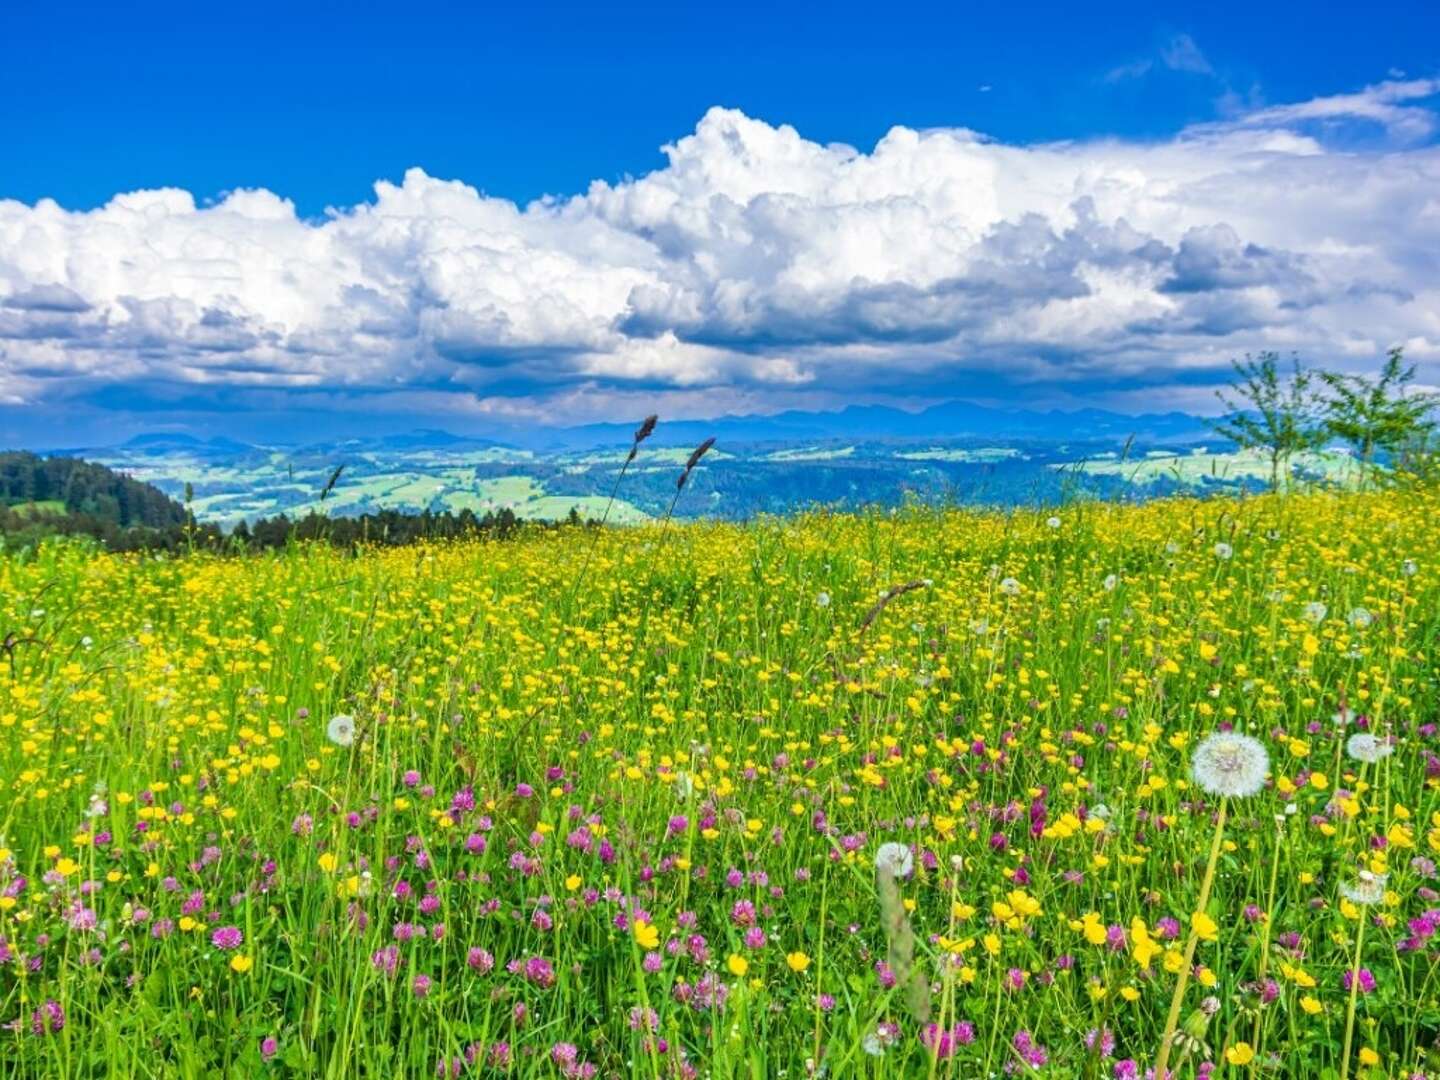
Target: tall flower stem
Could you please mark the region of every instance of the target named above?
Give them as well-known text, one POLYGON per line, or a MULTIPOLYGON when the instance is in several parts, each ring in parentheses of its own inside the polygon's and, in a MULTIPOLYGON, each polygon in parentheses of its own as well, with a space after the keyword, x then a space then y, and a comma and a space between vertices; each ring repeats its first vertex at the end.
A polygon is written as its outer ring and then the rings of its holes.
POLYGON ((566 618, 569 618, 573 602, 585 577, 616 497, 620 485, 634 456, 634 451, 623 464, 615 480, 600 521, 594 529, 582 566, 567 595, 564 609, 566 618))
MULTIPOLYGON (((1170 1051, 1177 1026, 1199 936, 1192 917, 1190 931, 1187 939, 1182 966, 1178 974, 1153 1073, 1155 1080, 1168 1080, 1167 1068, 1170 1051)), ((1202 883, 1196 911, 1203 912, 1207 906, 1222 843, 1228 807, 1226 799, 1222 798, 1220 805, 1206 869, 1202 883)))
POLYGON ((1340 1072, 1340 1080, 1347 1080, 1350 1066, 1353 1032, 1360 978, 1363 942, 1366 923, 1368 919, 1365 909, 1360 907, 1354 954, 1351 971, 1351 979, 1340 1072))
MULTIPOLYGON (((1263 994, 1266 975, 1268 970, 1269 950, 1275 912, 1275 900, 1281 847, 1284 835, 1284 817, 1277 819, 1277 841, 1276 850, 1271 861, 1271 872, 1262 931, 1261 950, 1258 972, 1258 979, 1263 994)), ((1258 1057, 1263 1051, 1263 1033, 1262 1024, 1263 1014, 1257 1010, 1252 1041, 1258 1057)))

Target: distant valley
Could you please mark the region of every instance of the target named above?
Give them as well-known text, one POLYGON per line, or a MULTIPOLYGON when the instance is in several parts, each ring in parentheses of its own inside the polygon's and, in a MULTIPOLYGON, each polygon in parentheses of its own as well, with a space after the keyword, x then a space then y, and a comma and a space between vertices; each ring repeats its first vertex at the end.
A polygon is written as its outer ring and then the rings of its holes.
MULTIPOLYGON (((1001 505, 1052 503, 1075 497, 1144 498, 1179 491, 1263 487, 1266 467, 1251 455, 1209 447, 1220 442, 1198 418, 1178 413, 1133 417, 1096 410, 1060 413, 991 410, 955 402, 914 414, 883 407, 662 423, 628 470, 608 517, 614 523, 634 523, 665 514, 675 493, 676 480, 694 444, 713 434, 717 440, 675 505, 676 516, 738 518, 818 506, 897 505, 908 500, 1001 505)), ((312 444, 282 445, 164 433, 140 435, 119 446, 73 448, 61 452, 110 466, 180 499, 188 492, 195 517, 225 526, 280 514, 298 517, 318 508, 338 517, 382 510, 495 513, 507 510, 526 519, 600 518, 631 444, 633 425, 607 424, 564 429, 502 427, 483 437, 427 429, 312 444), (321 507, 320 494, 338 467, 342 474, 321 507)), ((1350 459, 1341 452, 1320 452, 1299 458, 1296 471, 1315 479, 1345 479, 1350 459)))

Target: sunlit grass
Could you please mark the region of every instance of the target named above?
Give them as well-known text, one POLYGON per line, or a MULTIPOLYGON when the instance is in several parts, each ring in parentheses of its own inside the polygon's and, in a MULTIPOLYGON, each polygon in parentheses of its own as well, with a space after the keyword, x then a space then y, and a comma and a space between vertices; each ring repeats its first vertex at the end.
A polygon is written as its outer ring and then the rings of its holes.
POLYGON ((593 530, 534 531, 518 539, 344 554, 317 545, 246 558, 113 556, 62 543, 0 562, 0 1023, 6 1075, 207 1076, 609 1075, 1140 1076, 1154 1061, 1190 933, 1197 939, 1169 1064, 1183 1076, 1214 1074, 1425 1076, 1440 1027, 1436 998, 1437 687, 1440 497, 1418 491, 1077 507, 1036 514, 925 511, 604 530, 577 592, 593 530), (1263 791, 1221 804, 1187 779, 1197 740, 1226 725, 1258 737, 1270 752, 1263 791), (911 872, 876 876, 881 844, 903 844, 911 872), (1344 740, 1367 731, 1382 740, 1373 763, 1348 757, 1344 740), (1374 904, 1351 902, 1340 889, 1378 880, 1374 904), (329 739, 335 716, 353 717, 353 743, 329 739), (1206 909, 1195 917, 1214 839, 1218 842, 1206 909), (1340 1054, 1355 985, 1352 1055, 1340 1054))

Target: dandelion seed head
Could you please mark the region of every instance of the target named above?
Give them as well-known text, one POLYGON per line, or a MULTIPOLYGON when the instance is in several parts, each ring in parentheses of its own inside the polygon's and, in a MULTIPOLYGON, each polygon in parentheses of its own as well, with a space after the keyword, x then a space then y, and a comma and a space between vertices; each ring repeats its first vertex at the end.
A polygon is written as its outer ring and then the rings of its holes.
POLYGON ((695 788, 693 779, 688 772, 681 771, 676 773, 674 785, 676 796, 683 801, 688 800, 693 796, 695 788))
POLYGON ((1269 769, 1269 757, 1264 745, 1255 738, 1234 732, 1218 732, 1207 737, 1198 744, 1192 756, 1192 777, 1208 794, 1226 797, 1246 797, 1254 795, 1262 789, 1269 769))
POLYGON ((1349 757, 1360 762, 1373 764, 1393 754, 1393 746, 1369 733, 1361 732, 1353 735, 1346 741, 1346 752, 1349 757))
POLYGON ((887 872, 897 878, 907 877, 912 871, 914 863, 912 854, 908 846, 897 842, 888 842, 881 845, 875 856, 876 871, 887 872))
POLYGON ((333 717, 327 725, 326 734, 329 741, 338 746, 347 747, 353 745, 355 733, 355 723, 353 717, 345 714, 340 714, 333 717))
POLYGON ((1368 871, 1361 871, 1354 882, 1341 884, 1340 889, 1341 895, 1347 900, 1357 905, 1366 906, 1373 905, 1383 900, 1388 879, 1388 874, 1375 874, 1368 871))

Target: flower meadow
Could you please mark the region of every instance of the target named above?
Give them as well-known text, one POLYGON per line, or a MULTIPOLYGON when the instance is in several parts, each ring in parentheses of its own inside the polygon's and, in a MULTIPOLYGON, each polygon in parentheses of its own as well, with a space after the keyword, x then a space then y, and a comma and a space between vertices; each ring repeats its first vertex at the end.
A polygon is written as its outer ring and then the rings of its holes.
POLYGON ((1440 620, 1440 495, 1423 489, 1104 505, 1009 513, 916 508, 780 520, 524 532, 516 538, 345 553, 317 544, 256 556, 117 556, 65 541, 0 558, 0 1068, 14 1076, 629 1077, 932 1076, 1423 1077, 1440 1076, 1440 743, 1436 654, 1440 620))

